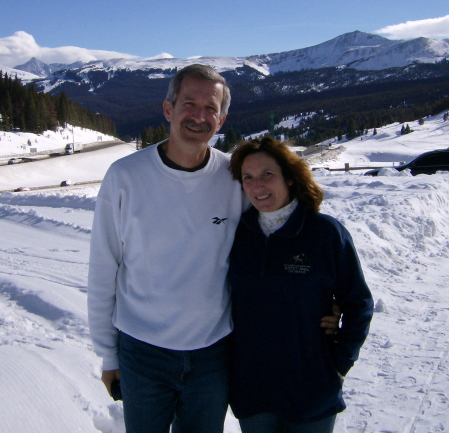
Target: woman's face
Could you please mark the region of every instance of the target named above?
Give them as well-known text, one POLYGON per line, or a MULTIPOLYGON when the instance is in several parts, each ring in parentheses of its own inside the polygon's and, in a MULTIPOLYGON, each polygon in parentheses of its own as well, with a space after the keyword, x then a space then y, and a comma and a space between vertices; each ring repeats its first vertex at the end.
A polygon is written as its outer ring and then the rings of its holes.
POLYGON ((281 168, 273 158, 264 152, 260 152, 249 155, 245 158, 242 165, 242 185, 244 190, 253 206, 261 212, 271 212, 279 209, 290 203, 289 185, 293 182, 286 182, 282 173, 281 168))

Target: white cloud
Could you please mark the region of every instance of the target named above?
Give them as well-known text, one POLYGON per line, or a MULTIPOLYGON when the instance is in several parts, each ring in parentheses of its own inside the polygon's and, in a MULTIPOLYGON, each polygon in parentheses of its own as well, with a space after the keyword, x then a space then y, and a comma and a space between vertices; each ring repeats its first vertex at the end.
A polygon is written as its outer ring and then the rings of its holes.
POLYGON ((18 31, 11 36, 0 39, 0 65, 12 67, 22 64, 34 57, 46 63, 72 63, 76 61, 108 60, 115 58, 136 58, 137 56, 117 52, 97 50, 91 50, 83 48, 68 46, 54 48, 42 47, 37 44, 33 36, 23 31, 18 31))
POLYGON ((385 34, 392 39, 413 38, 417 37, 440 38, 449 38, 449 15, 446 16, 438 18, 429 19, 414 21, 408 21, 404 23, 388 26, 375 31, 375 33, 385 34))

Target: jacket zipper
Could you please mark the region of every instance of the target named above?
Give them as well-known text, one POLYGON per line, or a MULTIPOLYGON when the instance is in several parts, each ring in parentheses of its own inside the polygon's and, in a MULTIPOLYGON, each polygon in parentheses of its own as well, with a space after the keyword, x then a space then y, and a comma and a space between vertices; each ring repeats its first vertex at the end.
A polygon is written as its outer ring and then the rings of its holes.
POLYGON ((263 262, 261 268, 260 274, 261 276, 265 275, 266 267, 268 252, 268 245, 269 239, 271 235, 270 234, 267 238, 265 235, 264 247, 263 262))

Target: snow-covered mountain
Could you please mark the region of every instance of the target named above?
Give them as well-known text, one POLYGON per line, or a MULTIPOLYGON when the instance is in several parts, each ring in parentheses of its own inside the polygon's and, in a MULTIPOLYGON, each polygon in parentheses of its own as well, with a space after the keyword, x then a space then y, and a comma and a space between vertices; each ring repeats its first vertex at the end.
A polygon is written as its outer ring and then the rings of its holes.
POLYGON ((139 59, 128 59, 122 58, 65 64, 46 64, 34 58, 28 62, 13 69, 0 67, 13 77, 15 70, 23 82, 33 82, 38 91, 58 96, 63 92, 71 99, 92 112, 97 112, 109 117, 114 121, 121 136, 135 137, 148 125, 156 126, 165 121, 160 108, 166 93, 169 78, 180 68, 193 63, 199 63, 211 65, 224 76, 232 88, 234 113, 240 113, 240 118, 246 119, 243 126, 229 115, 228 124, 235 122, 233 127, 249 134, 256 126, 252 123, 259 114, 245 104, 257 101, 271 101, 279 106, 287 101, 273 101, 277 98, 294 97, 310 93, 371 84, 376 85, 381 93, 384 83, 439 79, 445 80, 449 75, 449 39, 438 40, 423 38, 396 41, 372 34, 354 31, 315 46, 286 52, 242 57, 198 57, 179 59, 165 53, 155 57, 139 59), (244 113, 247 108, 252 114, 244 113))
POLYGON ((62 63, 47 64, 34 57, 25 63, 21 65, 15 66, 15 70, 25 71, 35 75, 38 77, 46 77, 59 70, 64 69, 70 69, 79 68, 83 66, 83 62, 79 61, 71 64, 60 64, 62 63))
POLYGON ((318 45, 307 48, 282 53, 251 57, 249 60, 262 61, 267 65, 271 74, 278 72, 293 71, 304 69, 316 69, 326 67, 349 67, 360 70, 380 70, 395 67, 401 67, 416 63, 434 63, 449 56, 449 39, 441 40, 434 40, 426 38, 418 38, 411 40, 403 40, 395 41, 376 35, 355 31, 338 37, 318 45))
POLYGON ((159 78, 171 75, 175 68, 180 68, 195 62, 210 64, 220 72, 234 70, 247 66, 264 75, 269 75, 280 72, 297 71, 305 69, 316 69, 326 67, 349 67, 361 70, 379 70, 388 68, 405 66, 415 63, 434 63, 449 57, 449 39, 437 40, 425 38, 418 38, 410 40, 391 40, 377 35, 355 31, 337 37, 329 41, 311 47, 285 52, 243 57, 199 57, 184 59, 178 59, 168 55, 151 58, 134 60, 126 59, 116 59, 104 61, 78 62, 70 65, 58 64, 52 64, 48 65, 34 58, 22 65, 16 66, 15 69, 32 73, 40 77, 47 77, 60 70, 77 69, 78 73, 103 70, 109 74, 118 69, 131 71, 140 70, 148 70, 151 78, 159 78))
POLYGON ((4 74, 8 74, 8 76, 15 77, 19 78, 21 81, 26 82, 32 81, 41 78, 37 74, 30 72, 25 69, 24 70, 13 68, 6 66, 0 65, 0 71, 4 74))

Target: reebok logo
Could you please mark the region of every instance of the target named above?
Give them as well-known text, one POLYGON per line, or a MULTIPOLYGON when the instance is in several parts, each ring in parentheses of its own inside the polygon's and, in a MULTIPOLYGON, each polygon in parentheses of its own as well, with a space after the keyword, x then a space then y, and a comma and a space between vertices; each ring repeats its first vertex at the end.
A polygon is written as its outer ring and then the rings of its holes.
POLYGON ((217 217, 214 217, 213 220, 213 224, 220 225, 222 223, 224 224, 227 219, 228 218, 223 218, 221 219, 217 217))

